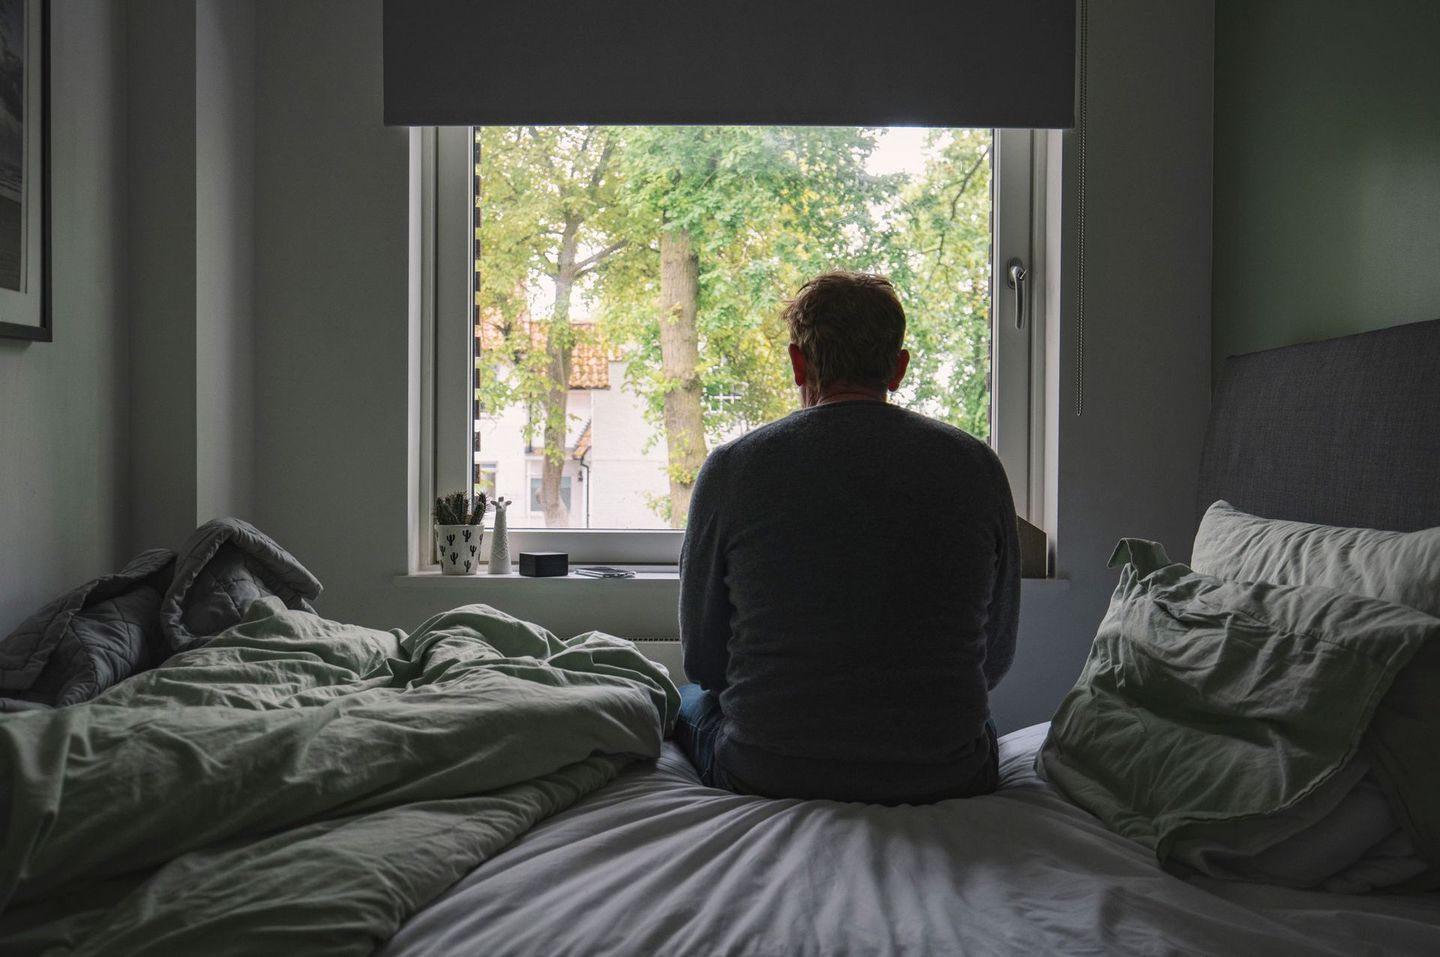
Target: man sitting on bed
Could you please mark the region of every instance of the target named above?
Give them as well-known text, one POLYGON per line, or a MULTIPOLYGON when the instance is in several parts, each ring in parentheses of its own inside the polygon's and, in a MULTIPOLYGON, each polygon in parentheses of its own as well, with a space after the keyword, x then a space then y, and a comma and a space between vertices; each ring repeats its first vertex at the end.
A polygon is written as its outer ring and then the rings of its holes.
POLYGON ((907 371, 904 310, 889 280, 873 275, 835 272, 810 280, 786 309, 790 359, 803 408, 712 451, 695 481, 681 559, 680 628, 687 676, 675 737, 709 785, 758 795, 900 804, 988 793, 997 785, 997 748, 986 697, 1011 664, 1018 617, 1019 582, 1016 516, 1003 466, 989 446, 960 430, 886 402, 907 371))

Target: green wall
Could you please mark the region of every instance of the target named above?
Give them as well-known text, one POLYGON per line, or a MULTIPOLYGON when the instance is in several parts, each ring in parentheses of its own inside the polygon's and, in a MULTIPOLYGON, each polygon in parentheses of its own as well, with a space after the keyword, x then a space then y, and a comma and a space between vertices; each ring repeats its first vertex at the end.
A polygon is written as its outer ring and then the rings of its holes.
POLYGON ((1430 0, 1217 0, 1215 31, 1213 357, 1216 364, 1229 355, 1440 317, 1440 2, 1430 0))

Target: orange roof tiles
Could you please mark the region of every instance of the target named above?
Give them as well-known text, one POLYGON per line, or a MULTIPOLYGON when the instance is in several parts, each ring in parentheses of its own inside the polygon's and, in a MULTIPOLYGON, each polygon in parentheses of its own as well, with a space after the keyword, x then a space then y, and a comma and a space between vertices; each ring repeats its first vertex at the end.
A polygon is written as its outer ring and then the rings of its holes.
MULTIPOLYGON (((594 329, 594 322, 578 321, 572 324, 582 335, 572 349, 569 388, 576 390, 609 389, 609 362, 620 357, 583 334, 594 329)), ((507 330, 499 317, 487 316, 476 323, 478 345, 481 350, 503 347, 507 330)), ((545 334, 541 325, 526 318, 519 320, 529 327, 532 348, 545 349, 545 334)))
POLYGON ((593 419, 586 421, 584 428, 572 447, 572 459, 583 460, 584 456, 591 450, 593 439, 593 419))

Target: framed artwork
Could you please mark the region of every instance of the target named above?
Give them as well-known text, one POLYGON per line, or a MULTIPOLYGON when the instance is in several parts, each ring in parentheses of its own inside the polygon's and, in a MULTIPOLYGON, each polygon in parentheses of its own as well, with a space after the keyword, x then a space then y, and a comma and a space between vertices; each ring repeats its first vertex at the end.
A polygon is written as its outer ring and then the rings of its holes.
POLYGON ((49 42, 49 0, 0 0, 0 336, 51 342, 50 287, 49 88, 48 64, 49 42))

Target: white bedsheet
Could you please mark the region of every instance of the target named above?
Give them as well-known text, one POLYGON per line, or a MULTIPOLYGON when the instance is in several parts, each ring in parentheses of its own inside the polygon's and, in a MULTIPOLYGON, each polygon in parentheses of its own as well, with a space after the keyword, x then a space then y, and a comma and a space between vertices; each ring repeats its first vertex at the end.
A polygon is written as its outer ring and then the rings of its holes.
POLYGON ((900 808, 745 797, 703 787, 682 754, 669 743, 657 764, 631 770, 572 809, 537 827, 408 922, 380 954, 390 957, 430 954, 521 955, 911 955, 1150 954, 1285 955, 1440 954, 1440 896, 1346 896, 1198 879, 1188 883, 1159 870, 1147 850, 1109 832, 1034 776, 1031 763, 1047 727, 1040 724, 1001 740, 1001 791, 991 796, 900 808))

